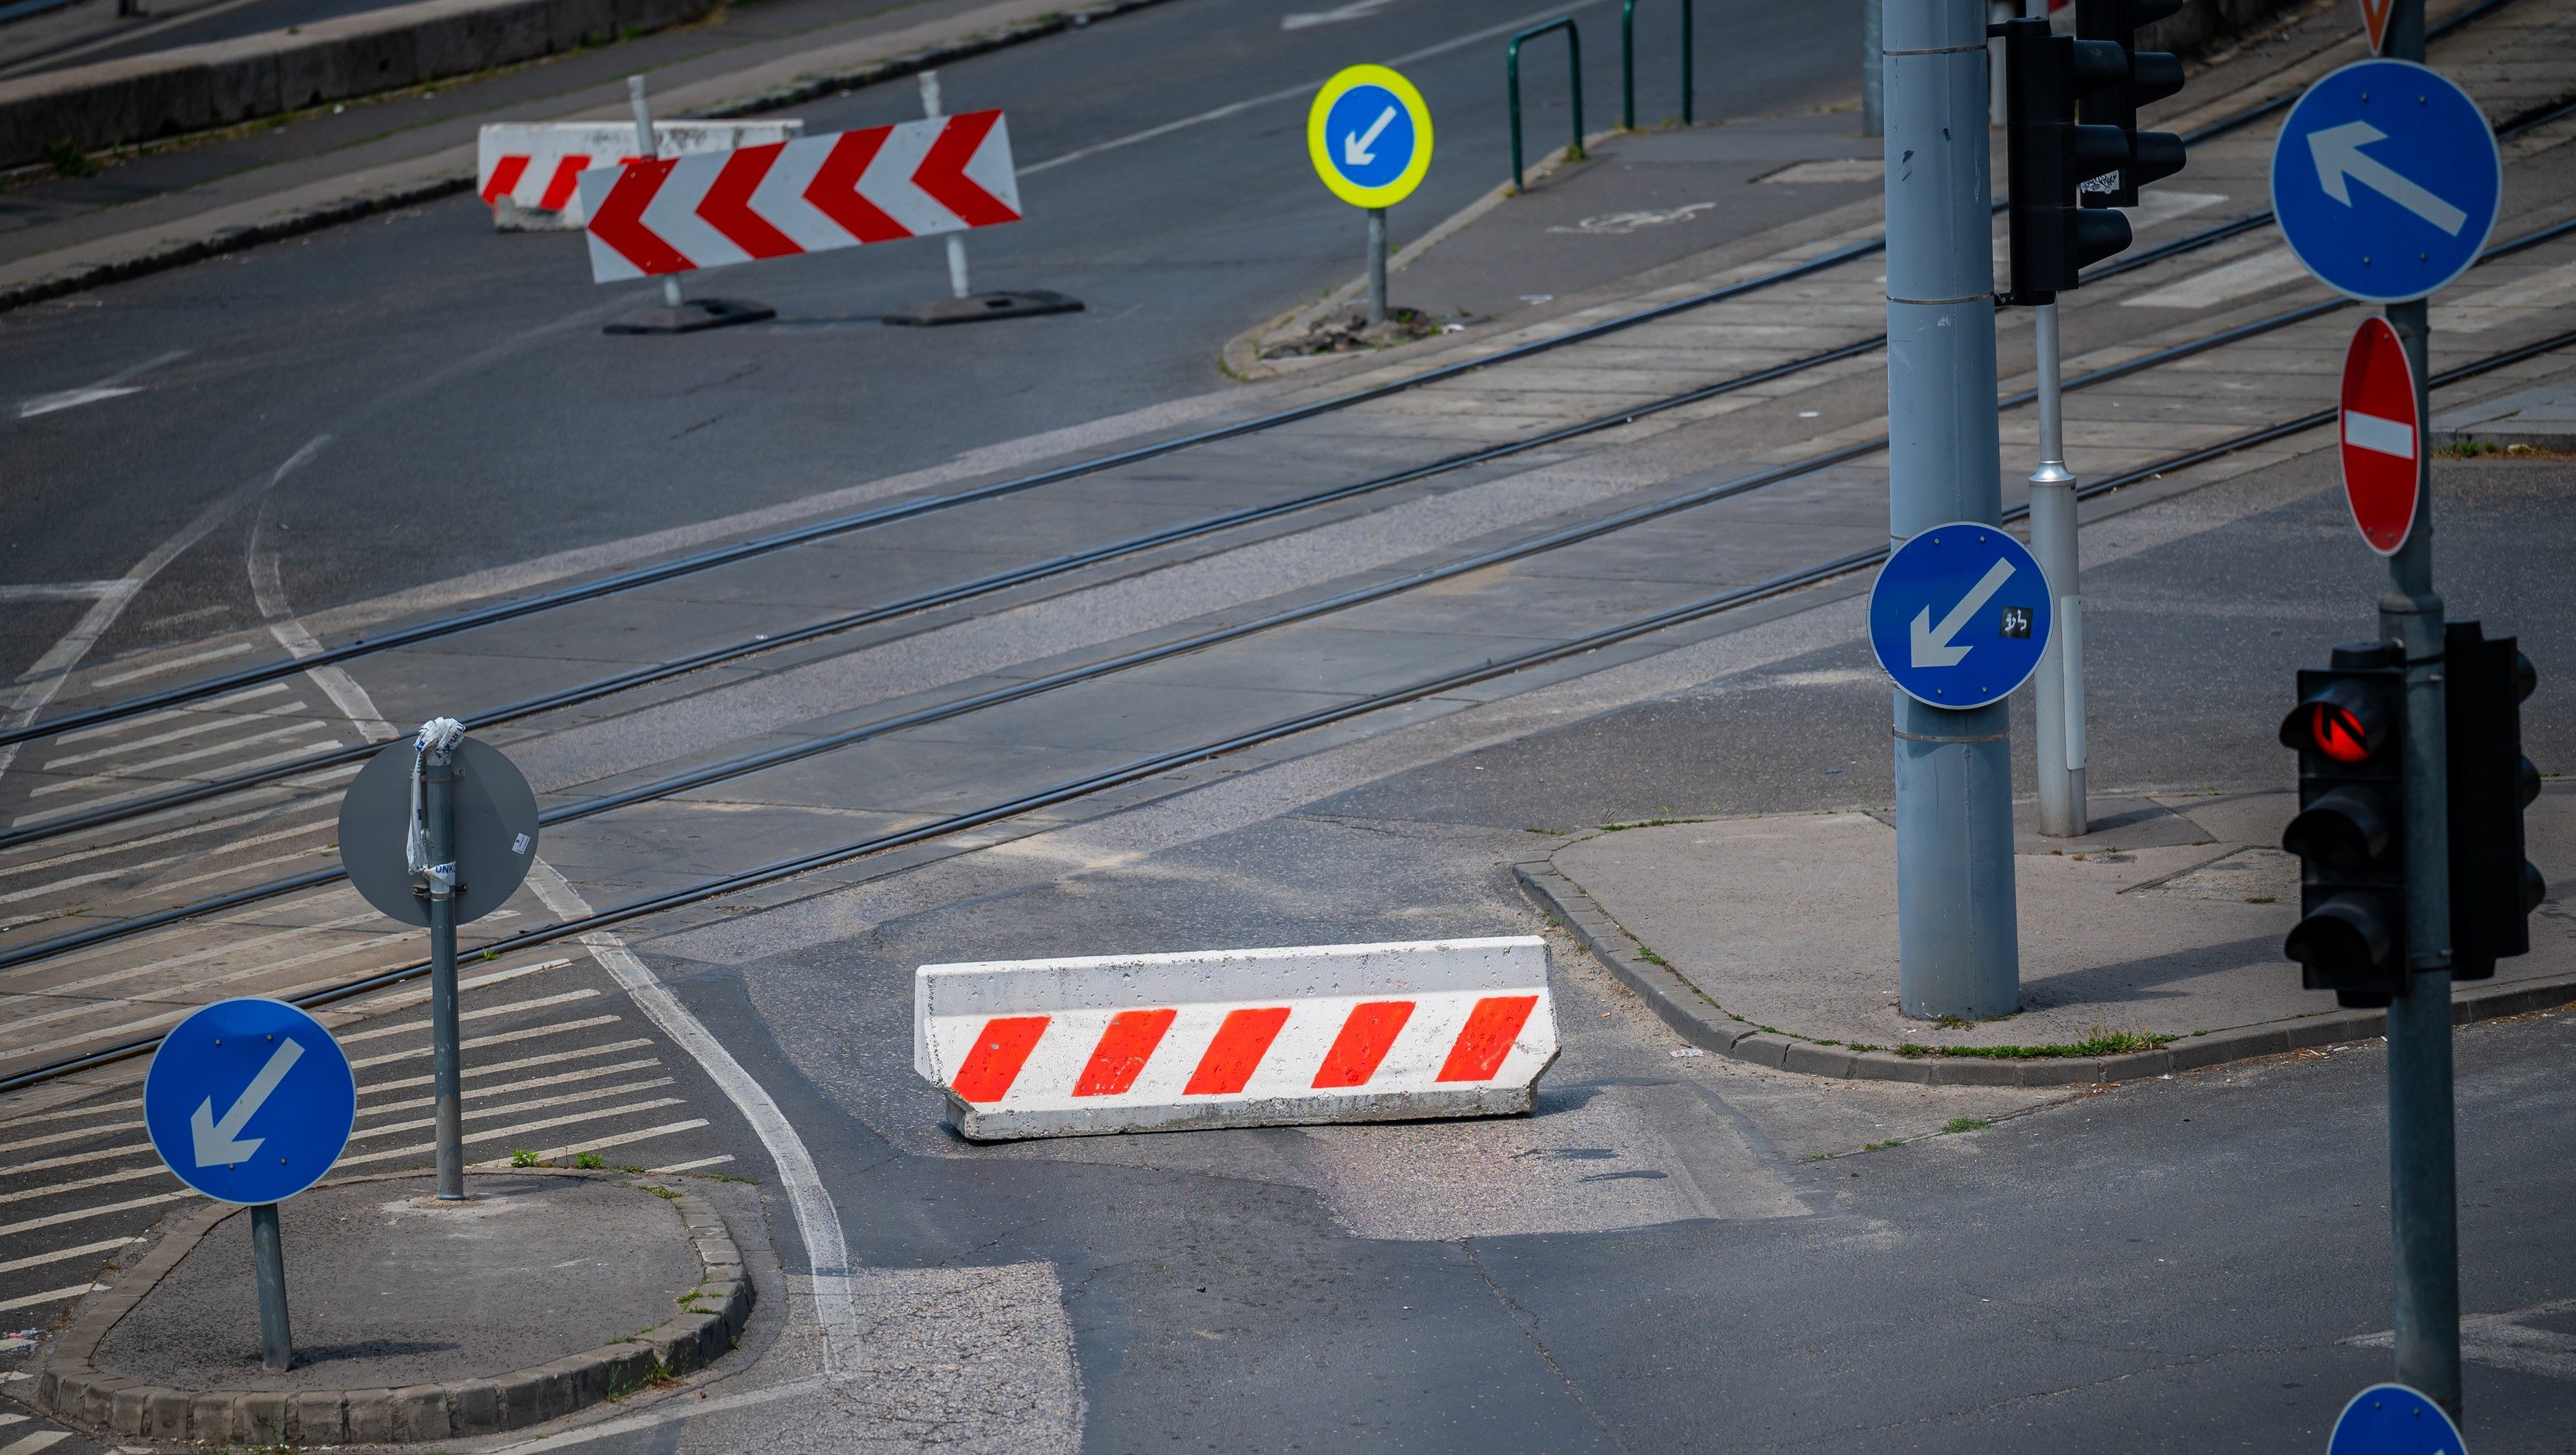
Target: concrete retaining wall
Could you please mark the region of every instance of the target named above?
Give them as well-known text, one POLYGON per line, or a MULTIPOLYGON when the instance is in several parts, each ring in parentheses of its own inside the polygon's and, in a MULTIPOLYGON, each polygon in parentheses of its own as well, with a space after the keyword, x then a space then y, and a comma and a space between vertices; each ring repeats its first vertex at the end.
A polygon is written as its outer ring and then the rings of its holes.
POLYGON ((0 82, 0 167, 36 162, 61 142, 88 151, 182 134, 474 72, 607 40, 626 32, 655 30, 695 19, 712 11, 719 0, 422 0, 412 4, 270 32, 0 82))

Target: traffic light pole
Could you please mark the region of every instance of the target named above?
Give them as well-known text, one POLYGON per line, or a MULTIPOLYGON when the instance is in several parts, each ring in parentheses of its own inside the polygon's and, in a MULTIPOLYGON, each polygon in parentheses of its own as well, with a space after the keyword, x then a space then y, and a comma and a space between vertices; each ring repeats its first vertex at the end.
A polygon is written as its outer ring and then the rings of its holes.
MULTIPOLYGON (((2419 445, 2416 513, 2412 533, 2390 561, 2391 591, 2380 602, 2381 637, 2402 645, 2406 670, 2407 942, 2408 993, 2395 997, 2388 1010, 2391 1205, 2395 1280, 2395 1376, 2458 1417, 2462 1411, 2458 1324, 2457 1221, 2454 1131, 2446 726, 2442 655, 2444 639, 2443 603, 2433 586, 2430 451, 2419 445)), ((2428 422, 2429 304, 2419 299, 2385 309, 2415 375, 2416 419, 2428 422)), ((2385 55, 2421 63, 2425 44, 2424 0, 2395 0, 2385 55)))
MULTIPOLYGON (((1887 236, 1890 524, 1893 543, 1945 522, 2001 522, 2000 446, 1997 410, 1985 0, 1903 0, 1885 5, 1882 18, 1887 236)), ((2008 709, 2001 702, 1962 711, 1927 707, 1900 691, 1893 693, 1900 1003, 1908 1016, 1992 1017, 2019 1010, 2008 709)))
POLYGON ((2054 601, 2053 628, 2036 674, 2035 757, 2040 832, 2048 836, 2077 837, 2090 827, 2085 785, 2085 729, 2080 622, 2080 560, 2077 541, 2076 477, 2065 468, 2060 386, 2060 343, 2057 304, 2052 301, 2034 306, 2040 466, 2029 478, 2030 540, 2054 601))

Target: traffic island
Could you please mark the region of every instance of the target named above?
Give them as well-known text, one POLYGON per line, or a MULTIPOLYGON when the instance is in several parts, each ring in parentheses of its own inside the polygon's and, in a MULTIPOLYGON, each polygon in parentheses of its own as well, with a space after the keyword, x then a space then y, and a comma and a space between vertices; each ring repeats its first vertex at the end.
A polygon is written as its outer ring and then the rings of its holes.
MULTIPOLYGON (((1895 834, 1885 813, 1851 812, 1664 821, 1594 830, 1515 870, 1526 891, 1693 1046, 1790 1072, 1924 1084, 2054 1086, 2115 1082, 2383 1035, 2383 1011, 2337 1009, 2332 995, 2302 990, 2299 966, 2282 957, 2282 939, 2299 918, 2298 860, 2277 848, 2279 830, 2297 810, 2288 792, 2093 800, 2094 832, 2082 839, 2044 839, 2022 824, 2015 859, 2020 941, 2021 1010, 1985 1021, 1911 1019, 1898 1009, 1895 834)), ((2553 897, 2531 920, 2531 953, 2499 962, 2494 978, 2456 984, 2454 1020, 2465 1023, 2576 1002, 2576 928, 2553 897)), ((2565 865, 2576 846, 2576 790, 2552 784, 2525 813, 2533 862, 2565 865)))
POLYGON ((754 1299, 735 1240, 716 1208, 684 1187, 574 1172, 528 1170, 472 1174, 467 1202, 438 1203, 433 1176, 408 1174, 327 1182, 281 1205, 287 1284, 297 1356, 285 1373, 264 1373, 246 1209, 218 1203, 172 1216, 113 1284, 87 1297, 36 1369, 35 1403, 62 1418, 124 1436, 262 1446, 372 1444, 453 1439, 522 1428, 674 1379, 720 1358, 741 1334, 754 1299))

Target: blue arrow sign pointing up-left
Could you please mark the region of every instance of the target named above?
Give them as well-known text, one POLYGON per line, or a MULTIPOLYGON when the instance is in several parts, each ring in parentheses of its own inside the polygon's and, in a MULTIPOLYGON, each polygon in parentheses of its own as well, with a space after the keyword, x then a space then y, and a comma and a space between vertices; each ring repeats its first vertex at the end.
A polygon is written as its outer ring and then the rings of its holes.
POLYGON ((2422 298, 2446 285, 2476 260, 2493 229, 2501 197, 2501 162, 2491 129, 2473 99, 2441 74, 2412 62, 2378 59, 2348 65, 2321 79, 2300 98, 2284 124, 2273 158, 2271 185, 2276 215, 2289 248, 2312 273, 2335 290, 2364 301, 2393 302, 2422 298))
POLYGON ((350 1064, 330 1033, 305 1011, 272 999, 245 998, 218 1002, 192 1013, 167 1035, 151 1063, 144 1089, 145 1123, 154 1146, 173 1173, 197 1190, 220 1201, 252 1205, 277 1202, 304 1190, 327 1173, 344 1148, 354 1122, 355 1090, 350 1064))

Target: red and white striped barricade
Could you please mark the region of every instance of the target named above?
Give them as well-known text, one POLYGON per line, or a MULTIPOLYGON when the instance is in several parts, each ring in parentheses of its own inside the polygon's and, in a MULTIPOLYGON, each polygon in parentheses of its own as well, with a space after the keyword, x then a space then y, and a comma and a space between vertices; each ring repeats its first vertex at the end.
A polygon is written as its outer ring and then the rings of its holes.
MULTIPOLYGON (((631 121, 522 124, 500 123, 481 126, 478 138, 477 192, 492 210, 497 230, 582 230, 586 219, 577 184, 581 171, 620 164, 634 157, 635 129, 631 121)), ((793 118, 750 121, 654 122, 658 157, 669 158, 785 141, 801 135, 804 122, 793 118)))
POLYGON ((1536 1081, 1558 1054, 1545 942, 1535 936, 1406 943, 1256 949, 922 966, 916 973, 915 1068, 944 1091, 956 1130, 974 1140, 1222 1127, 1523 1114, 1533 1109, 1536 1081))
POLYGON ((579 177, 596 282, 618 281, 950 232, 1017 221, 1021 213, 1003 113, 995 109, 691 156, 594 169, 579 177))

